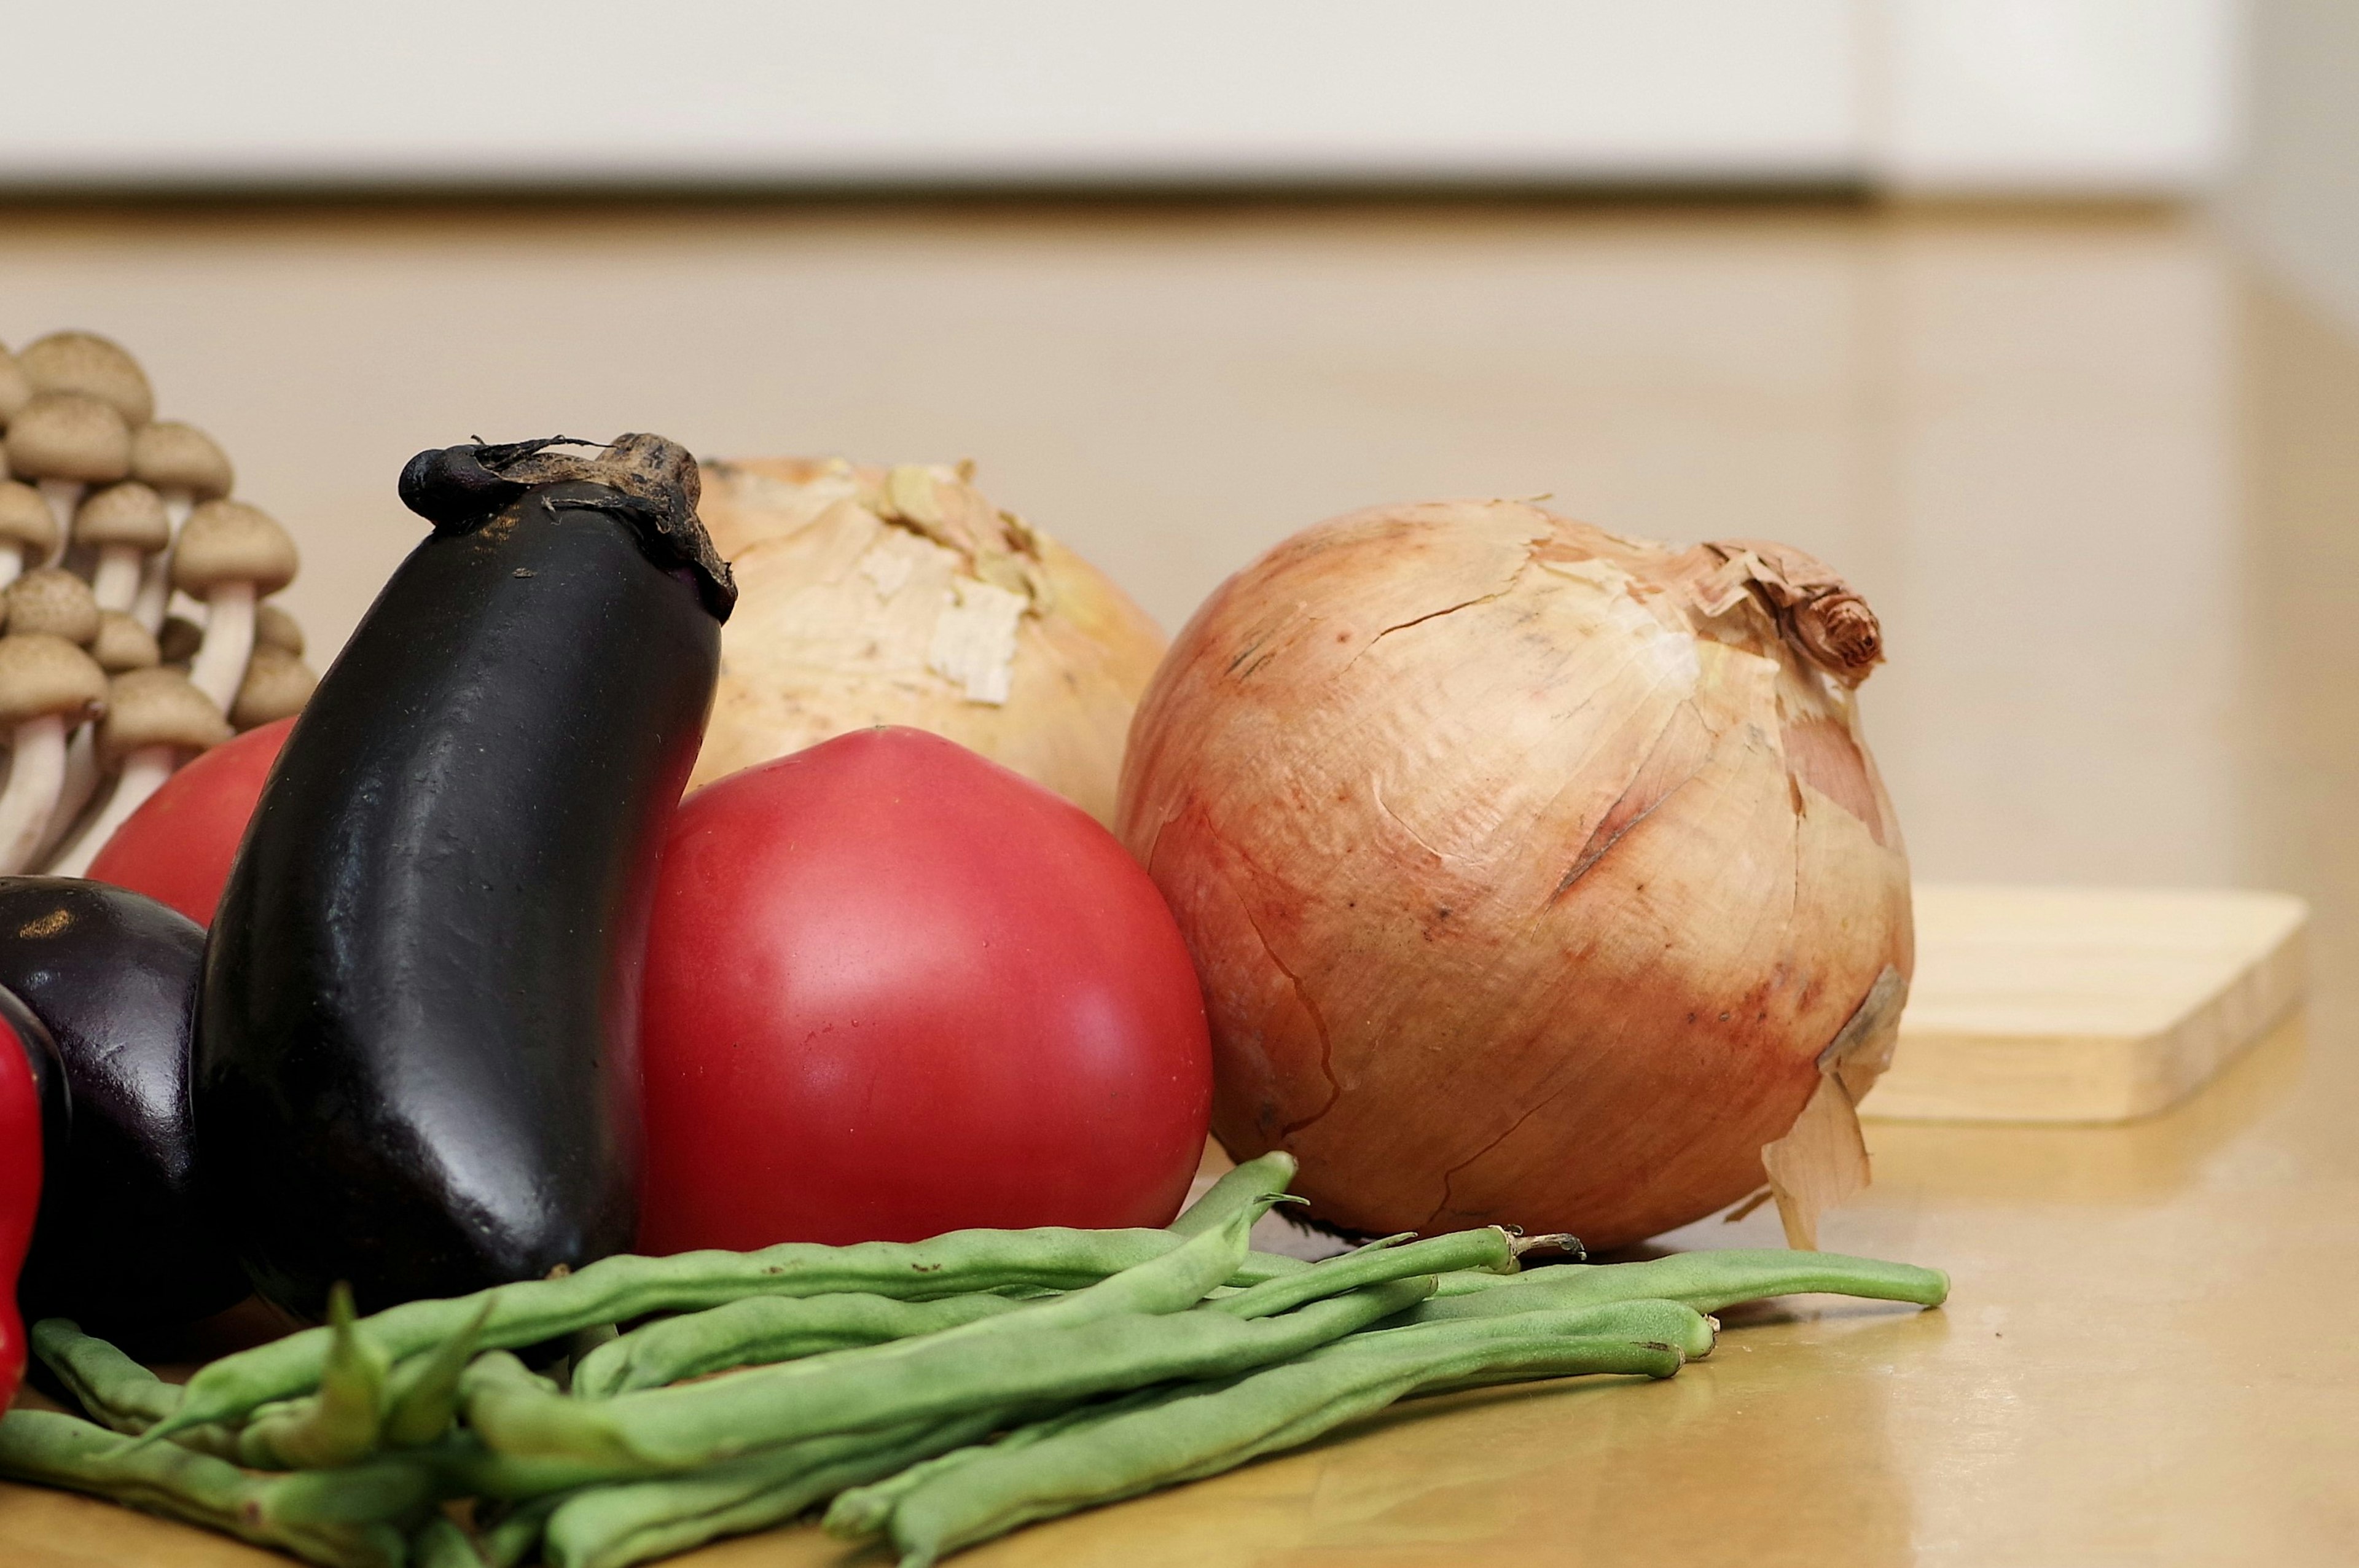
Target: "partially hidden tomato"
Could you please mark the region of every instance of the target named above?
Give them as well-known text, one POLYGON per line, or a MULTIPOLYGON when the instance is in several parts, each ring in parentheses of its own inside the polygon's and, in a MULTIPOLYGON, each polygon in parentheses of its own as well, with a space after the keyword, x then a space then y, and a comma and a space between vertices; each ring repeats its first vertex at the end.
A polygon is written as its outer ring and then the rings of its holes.
POLYGON ((1201 995, 1179 931, 1154 885, 1109 833, 1074 806, 959 745, 915 729, 884 728, 852 733, 714 783, 683 802, 666 843, 647 950, 642 1027, 647 1144, 640 1237, 642 1249, 750 1249, 784 1240, 914 1239, 965 1227, 1161 1225, 1178 1211, 1200 1159, 1209 1118, 1212 1061, 1201 995))
POLYGON ((7 1018, 0 1015, 0 1411, 5 1411, 13 1398, 25 1366, 27 1343, 16 1303, 16 1276, 29 1248, 39 1203, 43 1168, 43 1096, 31 1060, 32 1049, 7 1018))
POLYGON ((271 768, 296 719, 287 718, 256 728, 200 755, 177 771, 117 829, 92 861, 89 877, 145 893, 202 925, 209 925, 245 831, 271 768))

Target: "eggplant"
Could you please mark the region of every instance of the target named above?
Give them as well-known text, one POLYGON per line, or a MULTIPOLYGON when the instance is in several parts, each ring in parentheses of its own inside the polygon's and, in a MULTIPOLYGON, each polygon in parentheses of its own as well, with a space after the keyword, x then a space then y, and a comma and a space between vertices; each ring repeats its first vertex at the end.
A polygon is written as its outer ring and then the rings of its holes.
POLYGON ((44 1197, 32 1249, 20 1277, 19 1297, 28 1316, 70 1316, 99 1332, 142 1340, 232 1306, 248 1292, 243 1271, 209 1225, 199 1184, 189 1081, 192 1030, 205 938, 204 929, 152 898, 106 884, 69 877, 0 877, 0 985, 37 1018, 62 1067, 61 1097, 71 1108, 44 1114, 64 1121, 62 1135, 45 1125, 44 1197))
POLYGON ((363 1310, 545 1275, 627 1247, 636 1203, 639 969, 657 854, 697 752, 718 677, 719 633, 735 590, 696 516, 697 467, 685 450, 655 436, 626 436, 589 458, 555 451, 562 439, 421 452, 402 473, 401 499, 435 526, 395 572, 296 722, 260 799, 212 924, 198 1016, 198 1147, 210 1200, 260 1294, 315 1320, 333 1282, 349 1281, 363 1310))

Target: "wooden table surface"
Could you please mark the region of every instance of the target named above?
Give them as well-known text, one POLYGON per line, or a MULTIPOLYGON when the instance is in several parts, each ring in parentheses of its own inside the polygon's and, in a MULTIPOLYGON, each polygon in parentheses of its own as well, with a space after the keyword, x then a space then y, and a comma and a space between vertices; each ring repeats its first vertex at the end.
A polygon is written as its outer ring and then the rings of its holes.
MULTIPOLYGON (((658 427, 711 450, 844 449, 873 459, 976 455, 994 494, 1103 561, 1169 622, 1252 550, 1346 504, 1437 493, 1552 492, 1568 509, 1635 533, 1788 536, 1851 570, 1886 620, 1894 656, 1864 699, 1920 876, 1955 881, 2277 886, 2313 902, 2311 1002, 2199 1096, 2155 1119, 2104 1129, 1871 1124, 1877 1184, 1824 1227, 1827 1246, 1938 1265, 1955 1276, 1953 1302, 1937 1314, 1811 1300, 1732 1320, 1719 1352, 1665 1385, 1511 1390, 1433 1402, 1221 1479, 1030 1530, 960 1561, 994 1564, 1954 1564, 2343 1563, 2359 1551, 2359 354, 2346 330, 2280 291, 2203 226, 2172 215, 1263 208, 1084 210, 8 213, 0 218, 0 340, 76 323, 117 332, 156 369, 167 412, 220 427, 256 496, 294 521, 309 555, 296 606, 332 643, 410 537, 387 492, 400 456, 471 431, 658 427)), ((0 1488, 0 1560, 16 1568, 265 1563, 265 1553, 59 1494, 0 1488)), ((802 1529, 711 1548, 698 1565, 866 1563, 802 1529)), ((1668 1238, 1670 1245, 1772 1244, 1767 1212, 1668 1238)))

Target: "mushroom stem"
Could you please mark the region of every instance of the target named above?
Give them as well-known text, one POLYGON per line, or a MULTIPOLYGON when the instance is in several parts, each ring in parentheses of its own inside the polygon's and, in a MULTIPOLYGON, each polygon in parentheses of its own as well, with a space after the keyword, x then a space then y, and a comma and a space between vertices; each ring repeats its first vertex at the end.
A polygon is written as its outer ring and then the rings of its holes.
POLYGON ((57 518, 60 531, 70 531, 74 512, 82 495, 90 487, 86 482, 77 480, 41 478, 34 481, 57 518))
POLYGON ((74 729, 67 742, 63 770, 57 800, 45 823, 41 838, 28 864, 37 864, 64 839, 92 798, 99 784, 102 773, 97 753, 95 723, 87 722, 74 729))
POLYGON ((71 877, 84 876, 97 854, 128 817, 153 795, 176 768, 179 749, 159 744, 136 749, 125 757, 121 773, 106 804, 53 860, 49 874, 71 877))
POLYGON ((0 589, 4 589, 19 577, 25 568, 27 551, 23 546, 11 542, 0 542, 0 589))
POLYGON ((215 584, 207 594, 208 612, 203 639, 193 659, 189 676, 190 682, 225 712, 235 697, 252 652, 255 599, 254 583, 246 580, 230 580, 215 584))
MULTIPOLYGON (((170 569, 170 546, 147 557, 141 573, 136 596, 129 609, 134 618, 152 634, 159 631, 166 617, 171 592, 170 569)), ((187 489, 158 487, 175 541, 196 503, 194 492, 187 489)))
POLYGON ((64 778, 66 756, 66 728, 63 717, 54 713, 34 715, 16 726, 10 770, 5 788, 0 788, 0 875, 22 872, 30 861, 49 822, 64 778))
POLYGON ((130 613, 151 635, 159 632, 165 619, 170 596, 170 557, 168 550, 151 557, 146 564, 130 613))
POLYGON ((141 586, 144 552, 134 545, 110 544, 100 546, 91 579, 92 593, 100 611, 127 611, 132 609, 141 586))

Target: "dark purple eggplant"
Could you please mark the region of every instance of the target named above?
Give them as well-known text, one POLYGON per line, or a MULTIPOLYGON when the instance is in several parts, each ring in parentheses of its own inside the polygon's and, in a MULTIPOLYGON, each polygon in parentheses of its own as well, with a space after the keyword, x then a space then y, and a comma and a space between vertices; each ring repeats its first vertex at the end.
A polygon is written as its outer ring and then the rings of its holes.
POLYGON ((246 1295, 247 1284, 233 1256, 209 1227, 197 1185, 189 1087, 191 1033, 205 937, 202 928, 154 900, 111 885, 70 878, 0 877, 0 985, 30 1011, 53 1044, 71 1098, 71 1128, 45 1142, 44 1198, 33 1249, 20 1278, 19 1298, 29 1316, 71 1316, 100 1332, 139 1337, 222 1311, 246 1295))
POLYGON ((636 1175, 638 977, 656 854, 697 752, 717 678, 719 631, 734 592, 695 514, 697 470, 686 451, 656 437, 629 436, 585 459, 535 442, 422 452, 403 472, 401 495, 435 530, 397 569, 291 730, 254 816, 212 927, 199 1025, 197 1094, 201 1151, 215 1209, 260 1292, 296 1314, 317 1318, 332 1281, 349 1281, 364 1311, 541 1275, 625 1248, 634 1228, 636 1175))

